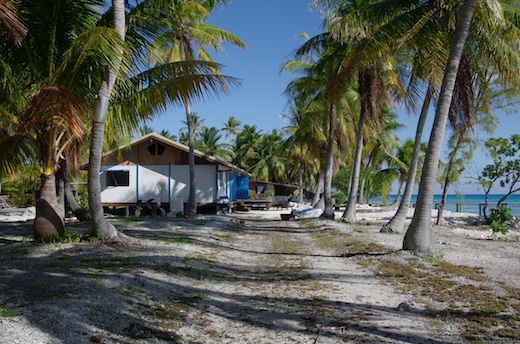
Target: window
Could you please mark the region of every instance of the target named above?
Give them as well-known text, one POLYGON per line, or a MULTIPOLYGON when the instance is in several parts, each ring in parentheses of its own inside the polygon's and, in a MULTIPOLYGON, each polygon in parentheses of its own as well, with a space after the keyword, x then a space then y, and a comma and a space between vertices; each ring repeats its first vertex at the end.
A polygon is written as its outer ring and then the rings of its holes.
POLYGON ((160 144, 153 144, 147 147, 148 152, 149 150, 150 155, 162 155, 166 147, 164 145, 160 144))
POLYGON ((107 186, 129 186, 129 171, 107 171, 106 174, 106 178, 107 186))

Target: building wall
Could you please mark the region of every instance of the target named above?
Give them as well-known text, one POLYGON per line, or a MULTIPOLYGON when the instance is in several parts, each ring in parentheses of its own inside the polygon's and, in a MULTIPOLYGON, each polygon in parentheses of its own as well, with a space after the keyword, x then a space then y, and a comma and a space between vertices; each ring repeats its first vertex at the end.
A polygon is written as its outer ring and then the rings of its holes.
MULTIPOLYGON (((102 166, 101 181, 101 198, 103 203, 133 203, 139 200, 145 201, 149 199, 159 200, 163 203, 175 199, 181 198, 184 203, 187 202, 189 194, 189 166, 185 165, 157 165, 147 166, 124 164, 126 165, 106 166, 102 166), (109 186, 107 182, 109 171, 128 171, 129 175, 129 186, 109 186)), ((211 203, 215 202, 217 195, 217 169, 216 165, 198 165, 195 167, 196 181, 196 201, 199 203, 211 203)))

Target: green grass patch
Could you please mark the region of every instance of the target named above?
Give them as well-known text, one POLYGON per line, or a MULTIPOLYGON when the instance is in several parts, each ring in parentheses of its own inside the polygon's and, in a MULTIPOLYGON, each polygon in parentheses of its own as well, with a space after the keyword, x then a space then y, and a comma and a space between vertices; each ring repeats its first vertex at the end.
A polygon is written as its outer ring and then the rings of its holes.
POLYGON ((0 308, 0 316, 3 317, 14 317, 16 315, 13 309, 4 307, 2 308, 0 308))

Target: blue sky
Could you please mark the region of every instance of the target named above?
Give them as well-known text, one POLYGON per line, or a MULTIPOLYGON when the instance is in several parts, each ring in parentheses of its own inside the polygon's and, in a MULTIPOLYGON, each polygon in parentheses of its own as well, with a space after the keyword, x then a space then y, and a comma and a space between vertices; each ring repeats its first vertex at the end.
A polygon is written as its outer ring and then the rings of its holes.
MULTIPOLYGON (((192 104, 192 110, 205 120, 204 125, 221 129, 230 116, 234 116, 244 124, 255 125, 265 133, 277 128, 281 129, 288 124, 279 115, 285 112, 287 99, 283 94, 285 88, 294 75, 288 74, 280 75, 279 68, 283 61, 291 58, 294 51, 305 41, 301 38, 297 38, 298 34, 305 32, 311 36, 321 33, 321 19, 317 13, 308 11, 309 0, 234 0, 231 4, 214 14, 209 22, 236 35, 248 45, 247 49, 240 49, 226 45, 226 54, 212 55, 215 61, 224 65, 223 74, 242 79, 242 86, 234 90, 229 95, 219 99, 209 97, 204 102, 192 104)), ((165 129, 176 135, 184 125, 185 116, 183 108, 171 108, 149 125, 157 131, 165 129)), ((513 108, 513 114, 507 116, 499 112, 500 124, 492 137, 506 137, 519 132, 519 120, 513 108)), ((402 139, 414 138, 417 115, 399 112, 399 121, 408 127, 398 132, 402 139)), ((468 163, 466 174, 472 169, 481 169, 489 160, 481 149, 477 149, 473 163, 468 163)), ((455 189, 465 193, 481 193, 482 189, 475 185, 458 185, 455 189)), ((433 114, 433 112, 423 134, 423 141, 427 140, 430 134, 433 114)), ((483 140, 490 135, 479 135, 483 140)), ((442 151, 441 159, 447 155, 442 151)), ((498 188, 495 192, 501 192, 498 188)))
MULTIPOLYGON (((192 110, 205 120, 204 124, 209 127, 214 126, 220 129, 230 116, 234 116, 244 124, 255 125, 265 133, 275 128, 281 128, 287 124, 278 115, 285 111, 286 99, 283 94, 285 87, 294 76, 289 74, 279 75, 279 68, 284 60, 291 58, 292 54, 305 40, 296 38, 299 33, 306 31, 311 36, 319 33, 321 20, 317 13, 309 12, 307 8, 308 0, 266 0, 262 1, 246 0, 234 0, 231 4, 214 14, 209 22, 233 33, 247 44, 247 50, 226 46, 226 53, 222 55, 212 55, 214 60, 224 65, 223 74, 242 79, 242 86, 221 99, 209 98, 203 103, 192 103, 192 110)), ((164 128, 177 135, 179 129, 186 126, 180 122, 185 119, 184 108, 174 108, 153 122, 152 127, 159 131, 164 128)))

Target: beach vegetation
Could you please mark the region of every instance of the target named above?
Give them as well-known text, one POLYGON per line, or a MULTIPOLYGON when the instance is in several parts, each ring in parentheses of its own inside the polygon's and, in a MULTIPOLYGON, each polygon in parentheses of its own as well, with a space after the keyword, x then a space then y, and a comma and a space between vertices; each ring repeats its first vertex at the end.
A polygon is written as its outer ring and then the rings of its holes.
MULTIPOLYGON (((472 128, 475 123, 474 118, 473 120, 449 122, 453 134, 448 140, 448 146, 449 150, 447 162, 439 161, 439 168, 438 181, 442 189, 441 201, 437 207, 438 212, 437 217, 436 224, 440 225, 444 223, 443 215, 448 195, 448 187, 459 182, 462 173, 465 169, 466 162, 473 158, 473 152, 477 146, 477 141, 469 135, 473 132, 472 128), (463 124, 456 125, 460 122, 463 124)), ((475 113, 467 116, 472 118, 476 116, 475 113)))
POLYGON ((331 193, 332 198, 334 198, 337 205, 345 203, 347 196, 344 192, 340 191, 336 191, 331 193))
POLYGON ((456 265, 443 260, 431 259, 427 257, 415 256, 407 260, 387 258, 379 259, 366 257, 362 264, 376 273, 378 277, 386 280, 401 291, 413 294, 417 302, 427 303, 429 311, 448 317, 453 316, 462 316, 466 319, 462 336, 469 340, 479 342, 484 338, 494 337, 520 339, 520 324, 516 318, 508 315, 510 307, 518 307, 518 290, 504 284, 499 292, 493 287, 488 286, 488 280, 482 268, 456 265), (450 307, 446 310, 443 305, 450 307))
POLYGON ((488 223, 492 229, 494 233, 498 233, 507 234, 509 230, 509 226, 508 226, 507 222, 511 220, 513 217, 510 211, 511 209, 506 206, 499 206, 499 207, 491 209, 491 213, 488 219, 488 223))
POLYGON ((493 162, 484 167, 477 178, 478 183, 481 185, 484 191, 485 200, 483 210, 484 216, 489 223, 496 221, 495 227, 500 231, 500 223, 506 222, 507 215, 505 209, 499 209, 502 203, 511 195, 520 191, 520 134, 515 134, 508 138, 490 138, 485 142, 485 146, 493 162), (489 195, 493 188, 498 186, 507 190, 497 203, 493 221, 488 218, 487 209, 488 205, 489 195))
POLYGON ((0 309, 0 316, 3 317, 14 317, 15 315, 15 313, 13 309, 11 308, 3 307, 1 308, 0 309))

